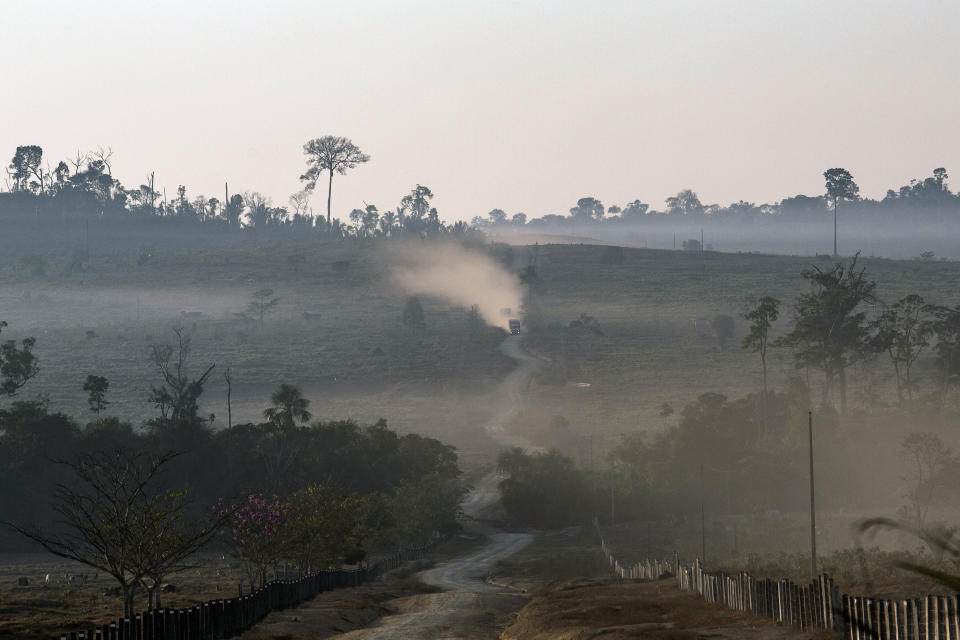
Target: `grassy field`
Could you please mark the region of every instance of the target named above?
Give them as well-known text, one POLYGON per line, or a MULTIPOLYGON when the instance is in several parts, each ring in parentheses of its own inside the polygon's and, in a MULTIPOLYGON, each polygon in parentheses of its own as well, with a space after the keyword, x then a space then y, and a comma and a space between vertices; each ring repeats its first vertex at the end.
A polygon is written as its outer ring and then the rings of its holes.
MULTIPOLYGON (((540 405, 553 408, 573 424, 610 441, 622 432, 653 429, 664 423, 658 414, 661 403, 668 402, 678 409, 707 390, 735 397, 761 389, 760 357, 738 347, 748 328, 741 316, 759 296, 770 295, 785 301, 776 332, 786 331, 791 315, 790 305, 808 286, 799 273, 813 264, 829 266, 833 260, 798 257, 623 249, 621 264, 611 264, 610 255, 603 247, 551 245, 540 248, 538 260, 543 278, 534 288, 534 309, 539 331, 531 331, 526 345, 553 362, 540 373, 535 395, 540 405), (736 335, 723 351, 708 323, 719 313, 736 318, 736 335), (604 335, 563 330, 584 312, 596 318, 604 335), (569 382, 589 382, 589 388, 570 388, 569 382)), ((868 275, 878 282, 877 293, 882 302, 892 302, 909 293, 918 292, 931 302, 950 305, 960 303, 960 291, 954 286, 960 271, 958 263, 861 259, 868 275)), ((796 373, 788 353, 772 349, 768 358, 771 387, 784 389, 788 376, 796 373)), ((877 378, 889 385, 892 368, 882 358, 871 366, 870 382, 877 378)), ((854 376, 852 398, 864 397, 867 376, 854 376)), ((929 369, 929 361, 920 361, 918 370, 929 369)))
MULTIPOLYGON (((12 262, 0 270, 0 315, 10 323, 5 337, 37 336, 42 372, 23 394, 47 394, 53 407, 81 417, 87 414, 81 385, 88 373, 104 374, 111 382, 110 411, 137 422, 153 414, 145 398, 157 377, 149 360, 149 347, 172 340, 171 328, 182 325, 192 339, 194 368, 215 362, 218 366, 204 397, 204 408, 226 425, 225 385, 220 374, 229 365, 234 377, 234 422, 257 419, 273 387, 284 381, 300 385, 312 400, 316 417, 388 418, 399 429, 457 436, 488 413, 491 388, 513 365, 496 349, 503 332, 473 324, 466 309, 441 299, 423 298, 427 329, 416 333, 400 324, 401 311, 408 294, 396 288, 390 276, 398 263, 395 243, 354 241, 327 243, 277 240, 192 251, 134 249, 84 257, 49 258, 41 275, 12 262), (257 288, 273 288, 282 301, 261 328, 238 319, 257 288), (179 312, 192 307, 204 312, 197 318, 182 317, 179 312), (304 318, 304 312, 319 312, 319 317, 304 318)), ((526 346, 549 361, 532 385, 529 410, 561 418, 568 426, 542 438, 579 454, 583 463, 597 462, 622 433, 660 429, 659 407, 666 401, 678 409, 707 390, 735 397, 760 388, 759 358, 738 348, 746 327, 740 316, 759 295, 774 295, 789 305, 807 286, 798 274, 813 262, 810 258, 743 254, 700 253, 579 245, 542 245, 498 251, 506 267, 516 270, 534 260, 541 278, 529 288, 526 346), (736 337, 721 350, 708 321, 721 312, 736 317, 736 337), (568 324, 585 312, 597 319, 603 335, 569 329, 568 324)), ((954 285, 960 270, 956 262, 862 259, 882 301, 889 302, 916 291, 932 302, 957 304, 960 294, 954 285)), ((868 398, 867 382, 889 386, 892 370, 881 358, 867 375, 853 376, 851 398, 868 398)), ((787 353, 772 351, 770 359, 771 386, 782 389, 794 369, 787 353)), ((776 330, 785 330, 791 313, 787 307, 776 330)), ((922 359, 917 368, 921 375, 930 363, 922 359)))

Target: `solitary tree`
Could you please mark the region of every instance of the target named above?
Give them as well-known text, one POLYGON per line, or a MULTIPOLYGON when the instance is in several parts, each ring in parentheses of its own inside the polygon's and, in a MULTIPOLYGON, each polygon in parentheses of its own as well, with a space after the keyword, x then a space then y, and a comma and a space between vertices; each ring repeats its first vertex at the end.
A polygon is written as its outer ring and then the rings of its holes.
POLYGON ((294 445, 297 425, 307 423, 312 417, 308 409, 310 403, 294 385, 282 384, 271 396, 272 406, 263 411, 263 417, 269 421, 264 427, 261 445, 261 453, 272 489, 278 493, 281 489, 282 481, 296 460, 298 451, 294 445))
POLYGON ((104 399, 110 384, 105 377, 93 375, 88 375, 83 387, 84 391, 88 392, 88 403, 90 410, 96 412, 98 419, 101 412, 110 402, 104 399))
POLYGON ((359 164, 369 162, 370 156, 363 153, 352 141, 347 138, 333 136, 325 136, 320 138, 313 139, 304 144, 304 153, 307 157, 308 170, 299 178, 306 182, 305 191, 311 192, 315 189, 318 178, 326 171, 328 175, 327 224, 329 230, 331 223, 331 200, 333 173, 345 175, 348 169, 353 169, 359 164))
POLYGON ((833 254, 836 258, 838 254, 837 249, 837 211, 838 203, 842 200, 856 200, 859 190, 858 185, 853 181, 853 177, 846 169, 838 168, 832 168, 824 172, 826 190, 828 199, 832 202, 834 214, 834 231, 833 254))
POLYGON ((768 391, 766 357, 770 326, 778 319, 780 301, 770 296, 763 296, 758 301, 757 306, 745 314, 744 318, 750 322, 749 332, 742 342, 742 347, 759 353, 761 358, 764 396, 766 397, 768 391))
POLYGON ((274 291, 269 288, 264 288, 253 293, 251 302, 247 305, 247 311, 257 318, 259 329, 263 327, 264 316, 273 311, 278 304, 280 299, 274 296, 274 291))
POLYGON ((295 386, 284 383, 271 395, 272 406, 264 410, 263 414, 266 419, 280 429, 292 429, 298 424, 307 423, 312 417, 308 409, 310 401, 302 396, 302 392, 295 386))

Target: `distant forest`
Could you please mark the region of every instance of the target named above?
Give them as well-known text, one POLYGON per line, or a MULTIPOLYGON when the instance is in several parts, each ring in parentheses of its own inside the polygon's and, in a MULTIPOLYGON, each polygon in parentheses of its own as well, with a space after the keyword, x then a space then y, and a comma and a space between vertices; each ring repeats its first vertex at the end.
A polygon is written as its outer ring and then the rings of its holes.
POLYGON ((5 224, 55 222, 59 225, 102 223, 113 227, 138 228, 181 226, 228 231, 270 228, 305 230, 341 237, 390 236, 404 234, 431 235, 450 233, 462 234, 474 229, 554 229, 684 222, 698 224, 788 222, 792 225, 824 222, 839 208, 845 220, 881 223, 940 225, 960 222, 960 196, 948 188, 946 168, 936 168, 928 178, 909 180, 909 184, 889 189, 882 200, 862 198, 852 175, 842 168, 825 171, 825 192, 820 195, 797 195, 773 204, 758 204, 742 200, 728 205, 704 204, 695 192, 688 189, 668 198, 660 210, 638 199, 623 205, 605 205, 597 197, 583 197, 565 214, 552 213, 537 217, 495 209, 466 223, 445 224, 432 204, 433 194, 427 186, 417 185, 391 209, 381 210, 374 204, 350 211, 347 221, 313 214, 308 200, 318 180, 328 171, 332 190, 333 175, 370 160, 347 139, 328 136, 310 142, 304 147, 310 167, 301 179, 307 183, 305 189, 290 196, 287 205, 277 205, 256 191, 211 196, 190 194, 183 184, 170 195, 157 188, 151 173, 143 184, 128 188, 112 176, 112 150, 102 148, 51 164, 38 145, 19 146, 7 168, 6 191, 0 193, 0 220, 5 224), (340 144, 332 150, 341 153, 344 147, 356 154, 338 166, 336 154, 315 160, 310 156, 324 143, 340 144))

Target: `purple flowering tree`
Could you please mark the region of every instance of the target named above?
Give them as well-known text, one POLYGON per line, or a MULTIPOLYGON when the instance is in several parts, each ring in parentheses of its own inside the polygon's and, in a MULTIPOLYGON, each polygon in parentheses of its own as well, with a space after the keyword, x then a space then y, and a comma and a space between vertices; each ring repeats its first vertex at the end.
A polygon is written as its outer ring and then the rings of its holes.
POLYGON ((258 583, 261 587, 266 583, 268 568, 277 564, 284 554, 286 542, 283 534, 284 524, 290 512, 290 507, 276 496, 265 496, 261 494, 250 494, 245 502, 228 505, 221 501, 216 507, 218 516, 226 518, 227 525, 225 535, 230 536, 236 557, 243 561, 251 585, 258 583))

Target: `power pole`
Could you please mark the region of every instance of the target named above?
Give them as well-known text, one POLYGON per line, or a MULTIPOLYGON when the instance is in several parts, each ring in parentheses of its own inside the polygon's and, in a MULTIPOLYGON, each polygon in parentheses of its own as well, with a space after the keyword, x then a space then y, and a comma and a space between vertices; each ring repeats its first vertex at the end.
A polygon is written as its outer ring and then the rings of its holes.
POLYGON ((224 376, 227 386, 227 399, 228 421, 228 429, 232 428, 232 408, 231 404, 232 384, 231 369, 227 366, 224 376))
POLYGON ((814 581, 817 576, 816 526, 815 521, 815 494, 813 452, 812 415, 812 411, 808 411, 809 454, 810 482, 810 516, 811 538, 811 574, 814 581))
POLYGON ((837 247, 837 199, 835 199, 834 206, 834 223, 833 246, 833 255, 835 258, 838 256, 837 247))
POLYGON ((610 489, 611 509, 611 526, 613 526, 615 522, 615 504, 614 481, 613 476, 611 471, 610 489))
POLYGON ((700 505, 701 527, 701 562, 704 567, 706 567, 705 543, 705 520, 704 497, 704 489, 703 474, 704 468, 701 462, 700 469, 700 505))

